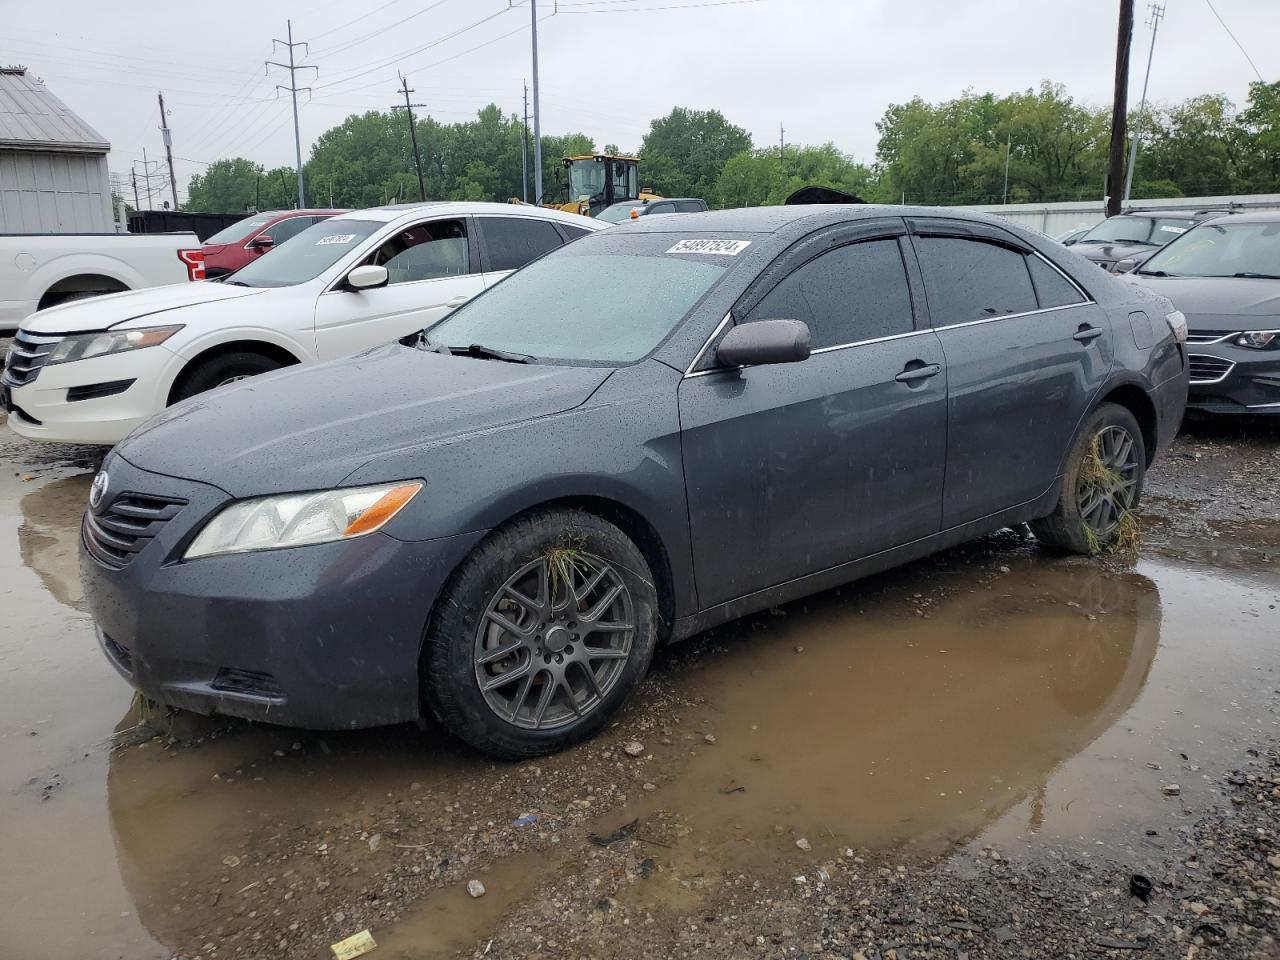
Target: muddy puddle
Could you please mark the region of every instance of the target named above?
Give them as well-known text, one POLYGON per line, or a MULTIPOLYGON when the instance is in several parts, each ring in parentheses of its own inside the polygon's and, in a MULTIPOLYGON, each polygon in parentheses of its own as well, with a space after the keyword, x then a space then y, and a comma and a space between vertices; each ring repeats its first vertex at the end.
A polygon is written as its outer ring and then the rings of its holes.
MULTIPOLYGON (((1013 534, 736 623, 660 656, 644 697, 598 740, 558 757, 517 765, 488 763, 428 727, 320 734, 185 717, 163 724, 164 737, 113 749, 107 737, 138 722, 129 691, 97 652, 75 573, 77 522, 90 475, 67 466, 31 480, 0 476, 0 846, 11 869, 0 871, 0 928, 14 957, 168 957, 175 949, 205 956, 328 956, 327 944, 374 922, 381 957, 466 955, 514 907, 534 901, 585 857, 611 854, 586 838, 631 824, 647 856, 633 871, 648 878, 619 896, 663 911, 694 911, 701 891, 724 876, 790 877, 852 847, 859 855, 907 858, 991 846, 1013 856, 1050 847, 1138 862, 1160 850, 1161 837, 1218 800, 1212 780, 1237 766, 1260 730, 1276 731, 1280 578, 1268 567, 1213 563, 1204 556, 1145 559, 1128 573, 1046 556, 1013 534), (489 890, 481 900, 466 896, 465 879, 480 878, 489 890), (644 743, 639 759, 621 751, 629 739, 644 743)), ((1211 549, 1230 545, 1234 531, 1223 528, 1211 549)), ((1249 551, 1280 555, 1254 536, 1249 551)))

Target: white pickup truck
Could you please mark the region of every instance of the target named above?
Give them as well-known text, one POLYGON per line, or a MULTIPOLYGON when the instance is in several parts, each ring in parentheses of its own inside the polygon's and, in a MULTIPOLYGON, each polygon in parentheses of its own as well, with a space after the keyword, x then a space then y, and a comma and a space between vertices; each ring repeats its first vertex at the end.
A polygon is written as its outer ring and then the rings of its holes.
POLYGON ((0 234, 0 335, 14 332, 23 319, 40 309, 88 297, 205 278, 201 244, 193 232, 152 234, 0 234))

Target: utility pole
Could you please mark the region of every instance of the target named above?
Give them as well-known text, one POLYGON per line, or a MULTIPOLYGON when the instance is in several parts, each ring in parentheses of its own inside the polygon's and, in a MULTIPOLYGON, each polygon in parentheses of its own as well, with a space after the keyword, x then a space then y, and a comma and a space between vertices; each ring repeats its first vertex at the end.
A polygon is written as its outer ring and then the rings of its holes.
POLYGON ((526 204, 528 200, 528 85, 526 81, 523 85, 523 98, 524 106, 523 111, 522 144, 521 158, 522 162, 522 199, 526 204))
POLYGON ((411 104, 409 94, 415 91, 407 86, 407 79, 400 73, 401 85, 401 91, 404 95, 408 121, 411 137, 414 159, 420 190, 420 201, 425 202, 425 190, 424 179, 420 155, 416 138, 416 127, 412 111, 413 106, 425 107, 425 104, 411 104))
POLYGON ((131 168, 131 174, 132 186, 135 198, 135 210, 140 212, 142 210, 138 194, 136 171, 136 168, 131 168))
POLYGON ((782 124, 780 123, 779 155, 780 169, 784 159, 785 130, 782 124))
POLYGON ((1011 134, 1007 134, 1006 151, 1006 161, 1004 171, 1003 203, 1007 205, 1008 201, 1008 192, 1009 172, 1011 149, 1011 134))
MULTIPOLYGON (((147 210, 154 209, 152 200, 151 179, 153 175, 151 168, 152 162, 147 159, 147 155, 145 147, 143 149, 143 159, 140 161, 134 160, 134 176, 135 194, 136 192, 136 164, 141 162, 144 168, 144 172, 143 176, 145 187, 148 197, 147 210)), ((158 160, 156 164, 158 167, 158 160)))
POLYGON ((1119 13, 1112 123, 1106 182, 1105 216, 1110 217, 1120 213, 1122 208, 1124 152, 1127 114, 1127 91, 1134 11, 1134 0, 1119 0, 1119 13))
POLYGON ((168 126, 164 104, 163 93, 158 91, 158 98, 161 117, 161 124, 160 128, 165 149, 173 203, 173 210, 177 211, 179 207, 172 153, 171 132, 168 126))
POLYGON ((530 0, 532 29, 532 78, 534 129, 533 159, 534 167, 535 204, 541 204, 543 200, 543 175, 541 149, 538 55, 537 26, 537 0, 530 0))
POLYGON ((287 183, 282 167, 279 171, 282 188, 282 204, 287 203, 287 194, 288 196, 287 183))
POLYGON ((1123 199, 1126 204, 1130 200, 1142 120, 1144 119, 1149 79, 1157 33, 1160 22, 1165 14, 1165 5, 1158 0, 1154 0, 1149 6, 1149 18, 1147 22, 1152 28, 1151 40, 1138 117, 1135 122, 1130 138, 1130 147, 1124 187, 1123 199))
POLYGON ((301 155, 297 94, 304 91, 310 95, 311 87, 298 87, 296 83, 296 73, 301 70, 315 70, 318 77, 318 67, 309 65, 301 66, 295 64, 294 47, 304 47, 309 57, 309 46, 304 42, 295 43, 292 39, 291 20, 287 20, 287 42, 273 37, 273 52, 277 44, 288 48, 289 60, 287 64, 269 60, 265 61, 266 71, 269 75, 269 68, 273 65, 289 71, 289 86, 277 84, 276 91, 285 90, 291 92, 295 137, 296 165, 298 196, 298 209, 305 208, 303 171, 301 155))

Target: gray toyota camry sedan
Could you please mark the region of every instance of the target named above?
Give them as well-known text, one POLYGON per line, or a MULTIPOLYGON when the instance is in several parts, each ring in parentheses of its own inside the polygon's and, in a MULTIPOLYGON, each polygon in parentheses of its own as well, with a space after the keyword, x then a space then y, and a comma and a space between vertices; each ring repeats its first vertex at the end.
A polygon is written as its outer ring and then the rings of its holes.
POLYGON ((288 369, 198 396, 146 423, 111 451, 93 485, 81 543, 86 590, 106 657, 144 695, 177 707, 313 728, 369 727, 433 715, 460 738, 495 756, 520 757, 556 750, 597 732, 643 677, 656 645, 1026 520, 1047 547, 1080 552, 1108 543, 1140 497, 1145 470, 1176 433, 1188 396, 1183 317, 1163 298, 1119 281, 1051 241, 1002 221, 954 211, 876 206, 799 206, 655 217, 579 239, 502 281, 422 335, 334 363, 288 369))

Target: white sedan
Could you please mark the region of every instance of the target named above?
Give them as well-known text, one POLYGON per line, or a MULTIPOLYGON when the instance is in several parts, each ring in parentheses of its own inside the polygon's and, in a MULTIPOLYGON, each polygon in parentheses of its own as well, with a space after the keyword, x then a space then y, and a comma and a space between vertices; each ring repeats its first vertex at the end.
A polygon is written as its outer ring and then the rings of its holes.
POLYGON ((113 445, 146 419, 176 402, 230 382, 292 364, 342 357, 421 330, 531 260, 605 224, 554 210, 506 204, 444 202, 384 207, 353 212, 322 221, 227 278, 106 296, 41 311, 24 320, 7 354, 0 382, 0 406, 8 410, 8 426, 26 438, 113 445))

